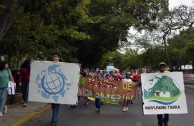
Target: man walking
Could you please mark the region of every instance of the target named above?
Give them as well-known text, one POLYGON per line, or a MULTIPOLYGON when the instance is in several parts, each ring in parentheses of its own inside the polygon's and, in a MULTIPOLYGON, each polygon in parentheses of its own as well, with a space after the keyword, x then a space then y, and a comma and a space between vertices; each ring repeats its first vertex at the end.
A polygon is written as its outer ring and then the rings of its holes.
MULTIPOLYGON (((58 115, 60 107, 60 104, 54 103, 52 103, 52 113, 51 126, 56 126, 58 119, 58 115)), ((52 61, 55 63, 59 62, 60 58, 59 54, 55 53, 53 53, 52 56, 52 61)))
MULTIPOLYGON (((158 126, 168 126, 169 118, 169 114, 158 114, 157 116, 158 122, 158 126)), ((162 73, 166 72, 166 64, 164 62, 160 62, 159 65, 159 72, 162 73)))

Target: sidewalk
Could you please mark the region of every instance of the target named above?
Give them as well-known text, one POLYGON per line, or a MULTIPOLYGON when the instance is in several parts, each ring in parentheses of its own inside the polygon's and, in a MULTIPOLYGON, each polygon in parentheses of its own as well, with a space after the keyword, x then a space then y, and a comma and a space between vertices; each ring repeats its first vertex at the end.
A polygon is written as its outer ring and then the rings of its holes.
POLYGON ((22 104, 23 106, 22 102, 18 102, 20 103, 16 103, 12 105, 8 105, 8 110, 7 114, 4 114, 3 117, 0 118, 0 126, 21 126, 33 118, 37 116, 42 112, 50 108, 50 105, 48 104, 43 103, 29 102, 27 106, 28 107, 23 107, 22 104))

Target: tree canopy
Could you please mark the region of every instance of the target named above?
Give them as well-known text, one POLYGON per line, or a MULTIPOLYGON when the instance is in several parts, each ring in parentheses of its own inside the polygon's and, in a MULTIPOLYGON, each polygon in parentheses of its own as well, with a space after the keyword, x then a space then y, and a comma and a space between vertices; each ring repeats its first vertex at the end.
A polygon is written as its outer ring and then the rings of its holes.
POLYGON ((168 9, 168 0, 107 0, 109 1, 101 0, 39 0, 2 0, 0 3, 0 55, 7 56, 9 61, 17 62, 23 58, 28 57, 32 59, 49 60, 51 52, 58 52, 62 54, 62 60, 69 62, 77 62, 81 63, 83 67, 95 67, 99 66, 104 67, 108 64, 108 57, 113 57, 114 64, 118 67, 126 68, 128 67, 135 68, 145 66, 149 66, 156 67, 156 62, 165 61, 169 63, 174 69, 179 69, 182 64, 194 63, 194 59, 189 55, 193 54, 193 24, 194 12, 192 7, 180 6, 171 10, 168 9), (132 27, 138 31, 144 30, 146 34, 142 37, 134 36, 130 36, 129 30, 132 27), (144 48, 143 52, 139 53, 139 51, 134 49, 130 49, 134 43, 130 43, 133 38, 134 37, 139 45, 138 47, 144 48), (127 46, 129 48, 125 54, 119 53, 116 49, 127 46), (179 29, 180 34, 176 34, 179 29))

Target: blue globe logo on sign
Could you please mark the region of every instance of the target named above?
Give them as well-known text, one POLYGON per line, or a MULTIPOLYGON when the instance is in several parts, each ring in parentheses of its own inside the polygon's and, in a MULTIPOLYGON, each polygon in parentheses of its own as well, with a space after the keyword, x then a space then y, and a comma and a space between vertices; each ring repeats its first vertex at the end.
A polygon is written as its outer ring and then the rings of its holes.
POLYGON ((57 94, 61 92, 64 88, 65 84, 65 80, 63 78, 61 74, 57 73, 53 73, 46 75, 42 78, 42 82, 41 83, 42 87, 46 93, 50 94, 54 95, 52 94, 57 94))
MULTIPOLYGON (((48 69, 41 71, 40 75, 39 73, 36 79, 36 83, 38 84, 39 89, 38 93, 41 93, 42 97, 47 98, 45 99, 50 99, 50 96, 52 96, 52 97, 55 101, 56 103, 58 100, 59 96, 60 96, 64 97, 66 85, 65 86, 65 82, 67 79, 63 73, 62 71, 61 73, 61 66, 58 64, 54 64, 50 66, 49 65, 48 69)), ((69 89, 68 87, 67 90, 69 89)))

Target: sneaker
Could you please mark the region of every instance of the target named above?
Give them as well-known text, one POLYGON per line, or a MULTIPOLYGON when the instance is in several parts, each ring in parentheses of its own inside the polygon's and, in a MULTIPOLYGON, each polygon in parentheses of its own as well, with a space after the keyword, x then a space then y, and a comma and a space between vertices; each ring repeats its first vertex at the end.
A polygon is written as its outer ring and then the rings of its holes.
POLYGON ((100 109, 99 110, 98 108, 97 113, 100 113, 100 109))
POLYGON ((0 113, 0 117, 3 117, 3 113, 1 111, 0 113))
POLYGON ((166 122, 164 122, 164 126, 168 126, 168 123, 166 122))
POLYGON ((133 104, 133 100, 130 100, 130 103, 133 104))
POLYGON ((5 106, 3 112, 5 115, 7 112, 7 106, 5 106))
POLYGON ((126 107, 123 107, 123 112, 125 112, 126 111, 126 107))
POLYGON ((128 111, 128 107, 126 107, 125 110, 128 111))
POLYGON ((26 107, 27 105, 27 103, 25 103, 24 102, 23 107, 26 107))
POLYGON ((51 126, 56 126, 56 124, 55 123, 51 123, 51 126))

